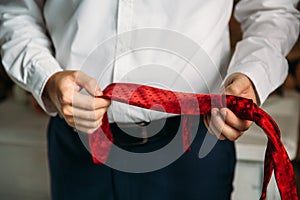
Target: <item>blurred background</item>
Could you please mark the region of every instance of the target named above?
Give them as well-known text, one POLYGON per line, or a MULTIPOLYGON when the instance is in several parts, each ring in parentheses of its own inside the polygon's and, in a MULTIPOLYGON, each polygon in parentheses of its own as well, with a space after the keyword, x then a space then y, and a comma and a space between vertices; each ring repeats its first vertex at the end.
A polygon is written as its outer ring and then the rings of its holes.
MULTIPOLYGON (((31 95, 13 83, 0 65, 0 163, 0 200, 13 199, 28 199, 32 200, 39 199, 50 199, 49 177, 47 159, 47 151, 46 130, 49 117, 43 112, 31 95)), ((270 95, 263 107, 277 122, 282 132, 282 139, 294 166, 298 190, 300 193, 300 168, 299 127, 300 121, 299 117, 300 109, 300 39, 287 57, 289 62, 289 74, 283 85, 270 95)), ((236 200, 240 199, 245 200, 259 199, 263 175, 263 163, 264 155, 267 139, 259 128, 253 125, 247 133, 237 141, 237 163, 234 184, 234 191, 232 199, 236 200)), ((230 22, 231 40, 232 50, 234 50, 235 45, 241 38, 241 32, 239 24, 233 17, 230 22)), ((280 198, 275 182, 273 178, 268 189, 268 199, 276 200, 280 198)))

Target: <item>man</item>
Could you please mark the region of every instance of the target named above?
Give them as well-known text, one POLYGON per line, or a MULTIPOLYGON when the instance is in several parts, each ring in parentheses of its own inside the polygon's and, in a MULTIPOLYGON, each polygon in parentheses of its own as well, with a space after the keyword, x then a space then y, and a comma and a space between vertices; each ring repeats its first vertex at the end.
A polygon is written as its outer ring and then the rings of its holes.
MULTIPOLYGON (((240 1, 235 10, 236 18, 241 22, 243 31, 243 40, 238 43, 234 54, 229 62, 230 53, 228 24, 234 2, 230 0, 192 1, 168 0, 136 1, 132 0, 81 1, 37 0, 7 0, 0 3, 1 22, 0 33, 3 65, 14 81, 30 91, 46 111, 53 116, 49 125, 48 140, 52 199, 119 199, 123 200, 148 199, 230 199, 235 161, 234 142, 250 126, 251 122, 239 119, 227 108, 213 109, 210 115, 200 117, 196 125, 197 133, 190 150, 169 165, 142 173, 94 164, 89 153, 85 148, 81 141, 98 129, 107 110, 117 145, 128 151, 139 153, 151 152, 164 147, 170 142, 176 133, 181 122, 180 116, 170 116, 104 100, 93 96, 102 94, 102 90, 111 82, 131 82, 157 86, 177 91, 204 93, 219 91, 223 81, 224 93, 250 98, 259 103, 263 103, 269 94, 284 81, 287 73, 287 63, 285 57, 297 39, 299 26, 295 0, 264 0, 240 1), (138 134, 143 133, 147 124, 165 122, 160 131, 151 139, 144 141, 126 135, 137 129, 138 134), (211 140, 216 136, 206 135, 207 129, 220 139, 203 158, 198 156, 199 149, 207 138, 211 140), (175 49, 184 54, 190 50, 194 43, 199 47, 186 56, 184 61, 177 55, 175 49), (189 60, 197 60, 198 55, 202 64, 193 66, 189 60), (120 124, 126 124, 129 129, 125 131, 120 124), (96 57, 92 55, 100 50, 96 57), (88 94, 82 93, 83 88, 88 94), (134 125, 139 123, 141 128, 134 125)), ((111 155, 112 163, 119 161, 111 155)), ((146 137, 154 133, 146 130, 146 137)), ((162 155, 162 160, 168 159, 168 155, 162 155)), ((139 163, 135 167, 139 168, 143 163, 139 163)), ((124 166, 131 165, 130 160, 124 166)))

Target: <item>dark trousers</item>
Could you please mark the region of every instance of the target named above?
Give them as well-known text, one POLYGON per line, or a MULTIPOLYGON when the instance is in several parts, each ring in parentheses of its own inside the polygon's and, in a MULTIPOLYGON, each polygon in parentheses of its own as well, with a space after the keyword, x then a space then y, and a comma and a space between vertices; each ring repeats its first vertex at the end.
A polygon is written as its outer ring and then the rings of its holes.
MULTIPOLYGON (((185 153, 173 163, 161 169, 152 172, 142 173, 131 173, 119 171, 108 167, 104 165, 97 165, 93 164, 90 153, 84 146, 78 135, 72 128, 68 126, 64 120, 58 117, 53 117, 50 122, 48 132, 48 151, 51 179, 51 191, 52 199, 57 200, 63 199, 68 200, 136 200, 197 200, 201 199, 214 200, 230 199, 230 196, 233 189, 232 184, 236 159, 235 154, 234 143, 228 140, 218 141, 211 151, 203 158, 199 158, 199 151, 207 131, 207 130, 200 119, 198 131, 189 151, 185 153)), ((130 147, 130 151, 141 152, 145 149, 151 150, 151 146, 160 147, 169 142, 170 138, 163 139, 151 141, 147 144, 130 147)), ((118 128, 115 126, 110 127, 114 132, 118 132, 118 128)), ((209 137, 216 137, 209 134, 209 137)))

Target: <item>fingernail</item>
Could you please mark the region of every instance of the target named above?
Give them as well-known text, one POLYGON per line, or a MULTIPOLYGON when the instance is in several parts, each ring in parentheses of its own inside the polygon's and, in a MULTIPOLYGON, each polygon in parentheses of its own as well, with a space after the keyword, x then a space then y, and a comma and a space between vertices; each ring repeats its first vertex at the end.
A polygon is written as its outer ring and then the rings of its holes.
POLYGON ((101 96, 103 94, 101 90, 96 90, 95 93, 96 96, 101 96))
POLYGON ((225 110, 221 110, 221 113, 224 118, 226 117, 227 112, 225 110))
POLYGON ((217 110, 212 110, 212 114, 213 116, 217 116, 218 113, 217 110))

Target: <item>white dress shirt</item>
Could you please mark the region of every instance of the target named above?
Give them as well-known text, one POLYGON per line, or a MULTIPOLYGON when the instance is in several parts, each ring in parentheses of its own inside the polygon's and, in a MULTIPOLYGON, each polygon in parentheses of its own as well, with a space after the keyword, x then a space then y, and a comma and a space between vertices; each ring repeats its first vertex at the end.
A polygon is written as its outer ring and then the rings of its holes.
MULTIPOLYGON (((294 0, 241 0, 235 8, 235 16, 242 25, 243 33, 243 40, 239 42, 232 57, 230 53, 230 45, 228 24, 233 8, 232 0, 119 0, 0 0, 0 38, 2 62, 5 68, 14 81, 32 93, 42 107, 47 111, 41 96, 46 82, 53 73, 63 70, 81 70, 98 80, 99 86, 103 88, 112 82, 130 82, 146 84, 178 91, 205 93, 217 93, 222 82, 232 73, 240 72, 248 76, 256 87, 260 102, 264 102, 268 95, 283 82, 287 74, 288 65, 285 57, 294 44, 298 36, 299 28, 299 14, 295 7, 298 1, 294 0)), ((117 103, 113 103, 109 112, 111 121, 147 121, 162 117, 161 113, 148 111, 117 103)))

